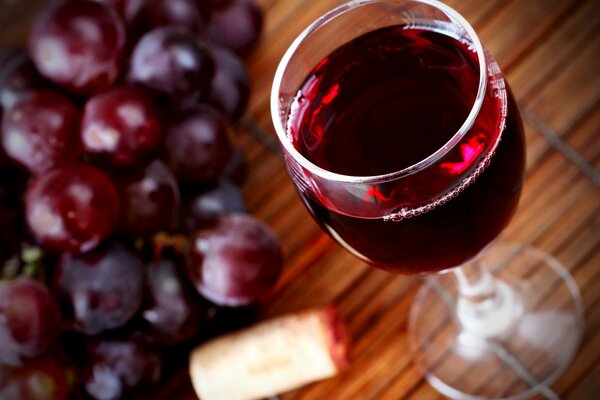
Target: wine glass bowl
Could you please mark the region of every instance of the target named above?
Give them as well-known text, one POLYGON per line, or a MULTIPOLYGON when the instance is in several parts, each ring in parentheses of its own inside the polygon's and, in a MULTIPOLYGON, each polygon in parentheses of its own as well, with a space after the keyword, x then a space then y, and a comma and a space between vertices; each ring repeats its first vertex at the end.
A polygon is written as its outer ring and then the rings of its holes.
POLYGON ((473 30, 460 15, 450 9, 441 10, 420 2, 380 1, 362 1, 343 6, 327 14, 305 31, 284 56, 276 76, 272 94, 274 118, 287 166, 304 202, 319 224, 346 247, 377 267, 408 273, 437 271, 453 267, 471 259, 503 230, 515 210, 520 192, 524 167, 524 138, 516 105, 494 60, 486 53, 473 30), (371 54, 378 62, 358 66, 347 72, 337 73, 341 66, 352 63, 356 55, 371 54), (363 113, 367 116, 357 122, 352 119, 336 126, 332 119, 343 120, 343 113, 363 113), (359 136, 366 119, 374 120, 377 133, 359 136), (314 132, 323 131, 326 125, 330 136, 335 129, 337 141, 321 139, 314 132), (382 85, 399 86, 406 93, 386 92, 382 85), (387 113, 369 111, 380 106, 399 110, 387 113), (357 38, 361 39, 328 57, 330 53, 357 38), (419 32, 419 37, 404 37, 405 32, 419 32), (353 129, 357 138, 341 135, 353 129), (322 99, 320 93, 328 93, 332 99, 322 99), (401 49, 392 53, 385 46, 401 49), (441 242, 453 242, 440 249, 441 242), (433 35, 438 30, 447 35, 433 35), (342 160, 335 165, 330 160, 342 160))

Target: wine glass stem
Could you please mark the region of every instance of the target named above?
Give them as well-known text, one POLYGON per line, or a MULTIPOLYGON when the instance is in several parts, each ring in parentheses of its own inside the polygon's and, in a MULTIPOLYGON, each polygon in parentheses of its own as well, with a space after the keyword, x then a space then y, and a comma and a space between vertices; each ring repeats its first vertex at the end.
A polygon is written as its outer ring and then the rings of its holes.
POLYGON ((453 270, 458 286, 458 299, 456 305, 456 314, 463 330, 476 335, 487 338, 497 336, 507 332, 522 313, 523 305, 520 296, 516 290, 492 275, 485 267, 480 260, 477 259, 453 270))

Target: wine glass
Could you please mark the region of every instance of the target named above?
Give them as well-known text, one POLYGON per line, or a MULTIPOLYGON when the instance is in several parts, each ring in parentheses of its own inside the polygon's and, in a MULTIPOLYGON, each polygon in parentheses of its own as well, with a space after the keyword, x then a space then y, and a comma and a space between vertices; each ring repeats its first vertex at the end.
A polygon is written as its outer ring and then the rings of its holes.
POLYGON ((347 250, 373 266, 393 272, 424 275, 425 282, 415 300, 409 318, 409 336, 414 359, 434 388, 451 398, 526 398, 536 393, 554 394, 547 386, 566 368, 577 348, 582 334, 582 303, 575 282, 557 260, 539 250, 519 245, 492 245, 509 222, 517 206, 525 169, 525 146, 518 108, 499 68, 466 20, 450 7, 434 0, 354 0, 325 14, 301 33, 284 55, 276 72, 271 97, 272 116, 288 171, 302 200, 318 224, 347 250))

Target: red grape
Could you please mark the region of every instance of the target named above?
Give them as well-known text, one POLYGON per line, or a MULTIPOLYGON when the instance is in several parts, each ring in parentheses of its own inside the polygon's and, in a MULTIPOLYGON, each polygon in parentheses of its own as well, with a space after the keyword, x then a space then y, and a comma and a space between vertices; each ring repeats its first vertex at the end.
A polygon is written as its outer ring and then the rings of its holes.
POLYGON ((78 110, 71 100, 60 94, 48 91, 35 91, 25 96, 5 112, 2 122, 2 146, 6 154, 13 160, 24 167, 30 172, 37 175, 44 173, 58 166, 73 162, 79 157, 81 148, 78 137, 80 118, 78 110))
POLYGON ((0 366, 0 399, 5 400, 68 400, 70 391, 70 372, 56 356, 47 355, 28 362, 22 367, 3 370, 0 366))
POLYGON ((118 168, 130 168, 142 165, 150 159, 160 144, 161 136, 161 130, 157 108, 152 99, 140 90, 133 87, 120 87, 104 92, 93 97, 86 103, 82 120, 81 139, 84 149, 91 159, 103 165, 118 168))
POLYGON ((228 48, 242 56, 249 54, 254 48, 259 40, 263 24, 263 15, 261 9, 254 0, 233 0, 229 5, 215 10, 212 14, 208 29, 208 35, 211 41, 217 44, 228 48))
POLYGON ((64 255, 58 265, 55 278, 56 284, 61 296, 70 307, 73 314, 75 329, 89 335, 95 335, 107 330, 123 326, 132 318, 140 306, 142 299, 144 272, 144 265, 138 256, 120 242, 107 244, 85 254, 79 255, 64 255))
POLYGON ((244 113, 248 103, 250 91, 250 83, 248 74, 242 62, 235 54, 224 48, 213 47, 212 52, 216 66, 215 75, 211 83, 209 102, 222 111, 232 121, 238 121, 244 113))
POLYGON ((129 78, 132 82, 141 84, 177 102, 183 103, 195 100, 207 95, 214 72, 214 62, 207 48, 203 45, 192 35, 174 27, 162 27, 146 33, 137 44, 133 50, 129 72, 129 78))
POLYGON ((86 392, 94 399, 105 400, 127 399, 132 390, 150 387, 158 382, 161 372, 161 361, 157 352, 135 337, 120 339, 100 339, 89 345, 87 362, 84 368, 84 379, 86 392))
POLYGON ((112 233, 117 223, 119 212, 119 199, 115 187, 102 172, 86 164, 73 164, 58 168, 38 177, 29 188, 26 195, 26 218, 30 231, 41 244, 48 249, 59 252, 83 252, 92 249, 112 233))
POLYGON ((274 233, 262 222, 250 216, 241 214, 233 214, 217 218, 211 226, 198 231, 192 236, 191 257, 188 266, 188 271, 199 293, 218 305, 236 306, 248 304, 256 300, 274 285, 281 272, 283 260, 279 243, 274 233))
POLYGON ((30 37, 30 44, 33 61, 42 75, 78 95, 88 95, 99 92, 113 83, 118 78, 126 36, 124 24, 115 10, 101 3, 89 0, 68 0, 54 3, 43 11, 34 22, 30 37))
POLYGON ((200 305, 193 297, 193 290, 185 273, 185 265, 177 260, 163 258, 151 264, 147 270, 147 285, 150 293, 151 301, 145 308, 142 315, 147 325, 145 330, 160 344, 172 346, 184 342, 197 334, 202 323, 202 311, 200 305))
POLYGON ((58 305, 49 290, 42 284, 34 280, 26 278, 21 278, 11 281, 0 281, 0 363, 10 365, 19 365, 24 361, 39 356, 53 345, 57 338, 61 328, 62 320, 58 305))
POLYGON ((113 7, 126 22, 131 22, 142 6, 145 2, 145 0, 94 0, 100 2, 113 7))
POLYGON ((39 74, 36 69, 28 54, 25 50, 18 48, 7 48, 0 51, 0 109, 7 109, 17 102, 22 96, 32 90, 44 88, 48 85, 39 74))
POLYGON ((230 131, 230 126, 223 116, 210 107, 202 105, 179 112, 168 122, 164 154, 165 160, 172 169, 178 180, 185 182, 200 183, 216 180, 224 170, 231 155, 232 148, 229 137, 230 131))
POLYGON ((185 227, 188 231, 192 231, 201 226, 208 220, 218 216, 233 213, 246 213, 246 206, 239 189, 234 185, 225 179, 221 179, 218 183, 189 197, 182 208, 182 217, 185 227))
POLYGON ((203 2, 196 0, 148 0, 143 5, 138 12, 132 22, 132 30, 134 35, 139 34, 143 34, 158 27, 167 26, 176 26, 194 34, 202 32, 209 17, 206 6, 200 7, 203 2))
POLYGON ((161 230, 167 230, 171 227, 179 205, 180 195, 176 180, 172 173, 161 161, 156 160, 141 171, 127 176, 120 177, 117 181, 117 186, 121 196, 122 212, 123 217, 120 229, 134 236, 146 236, 151 235, 161 230))

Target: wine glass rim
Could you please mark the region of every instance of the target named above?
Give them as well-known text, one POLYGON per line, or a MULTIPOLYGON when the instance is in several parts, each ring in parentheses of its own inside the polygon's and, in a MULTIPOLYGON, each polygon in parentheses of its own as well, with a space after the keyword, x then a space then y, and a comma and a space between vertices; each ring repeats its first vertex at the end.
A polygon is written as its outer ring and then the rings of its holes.
POLYGON ((382 0, 353 0, 337 7, 324 14, 313 22, 298 35, 284 54, 275 73, 270 100, 271 114, 276 133, 280 143, 286 152, 292 156, 301 166, 315 175, 327 180, 332 181, 351 183, 380 183, 385 182, 415 173, 428 167, 450 151, 465 135, 471 128, 482 106, 485 95, 487 83, 487 66, 485 52, 479 38, 474 29, 462 15, 451 7, 437 0, 407 0, 416 3, 422 3, 437 8, 466 31, 477 54, 479 67, 479 77, 478 90, 470 112, 461 126, 457 131, 444 145, 428 156, 412 165, 397 171, 379 175, 359 176, 339 174, 325 169, 313 163, 299 152, 288 137, 287 130, 282 121, 280 110, 280 89, 284 74, 294 54, 307 37, 328 22, 341 15, 363 5, 377 2, 382 0))

